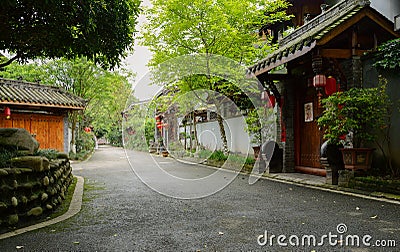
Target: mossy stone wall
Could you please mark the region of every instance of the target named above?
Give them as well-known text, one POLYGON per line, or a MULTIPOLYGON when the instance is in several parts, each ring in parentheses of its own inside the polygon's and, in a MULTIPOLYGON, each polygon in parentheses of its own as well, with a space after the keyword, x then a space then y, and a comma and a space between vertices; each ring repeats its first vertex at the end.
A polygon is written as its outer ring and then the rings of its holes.
POLYGON ((16 226, 20 222, 25 222, 42 215, 55 209, 65 198, 68 188, 72 181, 73 177, 71 172, 72 170, 68 157, 62 154, 58 158, 50 161, 46 157, 32 156, 18 157, 11 160, 11 168, 0 168, 0 227, 11 227, 16 226))

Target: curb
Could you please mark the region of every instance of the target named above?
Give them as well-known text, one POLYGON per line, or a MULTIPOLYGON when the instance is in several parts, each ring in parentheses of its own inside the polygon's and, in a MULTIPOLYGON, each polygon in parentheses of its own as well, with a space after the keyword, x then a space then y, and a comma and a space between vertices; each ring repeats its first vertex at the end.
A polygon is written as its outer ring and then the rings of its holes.
POLYGON ((73 176, 77 178, 77 182, 75 188, 72 199, 71 200, 70 205, 66 213, 53 219, 19 229, 6 233, 0 235, 0 240, 22 234, 31 231, 52 225, 65 220, 75 215, 81 210, 84 184, 84 178, 80 176, 73 176))
POLYGON ((393 199, 374 196, 369 195, 367 192, 361 191, 357 191, 353 190, 350 188, 333 188, 328 185, 324 186, 324 185, 319 186, 305 183, 288 180, 283 179, 264 176, 261 179, 274 181, 277 182, 295 185, 318 190, 340 194, 350 196, 377 201, 389 203, 400 205, 400 201, 393 199))
MULTIPOLYGON (((383 196, 374 196, 369 193, 364 191, 356 190, 349 188, 336 188, 330 185, 318 185, 301 182, 288 179, 279 178, 274 175, 268 175, 264 175, 260 177, 260 179, 273 181, 283 183, 300 186, 313 189, 345 195, 366 199, 395 204, 400 205, 400 200, 390 198, 383 196)), ((254 176, 249 173, 232 171, 232 170, 221 168, 216 167, 203 164, 195 163, 189 161, 183 160, 179 160, 175 159, 176 161, 187 164, 200 166, 206 168, 214 169, 216 170, 221 169, 225 171, 248 176, 254 176)))

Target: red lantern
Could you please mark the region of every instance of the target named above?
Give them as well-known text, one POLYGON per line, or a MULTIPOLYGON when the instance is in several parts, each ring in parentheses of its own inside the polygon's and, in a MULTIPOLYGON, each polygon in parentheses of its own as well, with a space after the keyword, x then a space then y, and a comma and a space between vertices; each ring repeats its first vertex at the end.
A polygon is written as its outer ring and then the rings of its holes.
POLYGON ((5 117, 6 115, 6 119, 10 119, 11 117, 11 111, 9 107, 5 107, 4 112, 5 117))
POLYGON ((267 107, 270 108, 274 108, 275 106, 276 100, 274 95, 269 93, 268 94, 268 102, 267 107))
POLYGON ((325 75, 320 74, 316 75, 313 79, 313 86, 316 88, 322 88, 326 86, 327 80, 325 75))
POLYGON ((329 96, 336 92, 337 92, 337 86, 336 79, 331 76, 330 76, 326 79, 325 94, 329 96))

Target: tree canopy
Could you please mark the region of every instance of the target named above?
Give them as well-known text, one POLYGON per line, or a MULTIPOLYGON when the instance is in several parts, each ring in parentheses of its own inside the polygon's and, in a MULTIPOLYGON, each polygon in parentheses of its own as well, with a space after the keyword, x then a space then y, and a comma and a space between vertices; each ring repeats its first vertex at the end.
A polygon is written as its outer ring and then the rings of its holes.
POLYGON ((259 42, 259 30, 263 25, 291 19, 286 13, 289 3, 285 0, 232 1, 228 0, 152 0, 152 7, 146 13, 149 21, 143 28, 143 44, 149 47, 154 54, 151 64, 156 65, 168 59, 182 55, 200 53, 221 55, 246 64, 254 63, 260 55, 261 48, 268 51, 272 48, 268 43, 265 47, 253 46, 259 42))
POLYGON ((119 65, 120 59, 133 44, 136 21, 139 11, 140 0, 38 0, 34 1, 26 0, 2 0, 0 7, 0 50, 6 50, 15 56, 5 62, 0 62, 0 67, 4 67, 15 60, 22 62, 39 57, 52 58, 64 57, 69 59, 78 56, 84 56, 106 68, 112 68, 119 65))
MULTIPOLYGON (((191 76, 175 83, 178 91, 171 94, 183 93, 198 89, 203 89, 215 91, 236 100, 241 107, 250 106, 248 100, 238 88, 238 84, 227 80, 220 76, 213 76, 211 72, 221 72, 211 68, 222 68, 227 72, 231 68, 223 64, 210 66, 212 55, 219 55, 230 59, 242 66, 252 64, 273 50, 274 46, 270 40, 262 40, 259 35, 259 31, 264 25, 291 19, 286 13, 289 3, 285 0, 244 0, 240 1, 222 0, 152 0, 152 6, 146 12, 149 23, 144 25, 142 41, 154 54, 150 64, 155 67, 167 60, 178 59, 177 66, 166 66, 164 72, 161 67, 154 78, 155 82, 166 82, 167 77, 171 72, 176 73, 183 71, 190 71, 191 62, 181 62, 179 56, 190 55, 205 55, 204 61, 198 58, 193 60, 198 60, 197 65, 203 64, 205 69, 203 76, 191 76)), ((227 147, 227 141, 222 116, 217 112, 217 119, 220 129, 224 152, 228 152, 227 147)), ((213 104, 220 103, 216 97, 213 104)), ((233 74, 226 72, 226 76, 233 74)), ((237 69, 237 65, 231 69, 237 69)))
MULTIPOLYGON (((85 127, 92 126, 97 136, 101 137, 103 135, 115 144, 122 144, 121 127, 121 113, 131 92, 131 85, 128 79, 132 77, 132 73, 128 72, 109 71, 102 69, 91 61, 83 57, 69 60, 63 58, 59 59, 42 62, 35 62, 28 64, 21 65, 15 62, 5 67, 4 71, 0 71, 0 77, 14 79, 20 78, 26 81, 35 82, 39 81, 45 84, 62 87, 69 92, 83 98, 87 101, 87 105, 83 115, 79 112, 71 112, 69 119, 72 126, 71 129, 75 129, 78 122, 81 128, 85 127)), ((74 145, 74 135, 72 145, 74 145)))

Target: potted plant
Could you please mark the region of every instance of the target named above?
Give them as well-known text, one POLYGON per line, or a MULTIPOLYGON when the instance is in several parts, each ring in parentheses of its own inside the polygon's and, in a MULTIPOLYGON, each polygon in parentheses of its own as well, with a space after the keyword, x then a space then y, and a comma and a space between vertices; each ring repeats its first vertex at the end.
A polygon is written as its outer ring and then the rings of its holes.
POLYGON ((246 120, 247 125, 245 129, 251 136, 251 142, 254 152, 254 156, 256 160, 260 152, 261 147, 262 143, 268 140, 275 140, 276 132, 276 119, 273 108, 265 107, 258 107, 260 108, 250 110, 247 115, 246 120))
POLYGON ((388 99, 385 89, 382 86, 377 88, 353 88, 347 91, 335 93, 322 101, 324 107, 324 111, 318 120, 318 124, 324 128, 324 137, 332 144, 342 144, 346 147, 341 149, 344 163, 346 169, 357 170, 368 170, 371 166, 373 148, 368 148, 368 143, 372 142, 376 139, 379 129, 386 126, 388 99))
POLYGON ((247 116, 245 120, 247 125, 245 129, 250 135, 251 139, 251 142, 254 153, 254 158, 257 159, 259 155, 261 146, 261 123, 258 117, 257 110, 255 109, 251 109, 247 114, 247 116))

